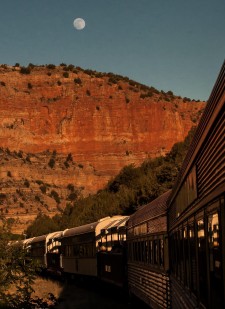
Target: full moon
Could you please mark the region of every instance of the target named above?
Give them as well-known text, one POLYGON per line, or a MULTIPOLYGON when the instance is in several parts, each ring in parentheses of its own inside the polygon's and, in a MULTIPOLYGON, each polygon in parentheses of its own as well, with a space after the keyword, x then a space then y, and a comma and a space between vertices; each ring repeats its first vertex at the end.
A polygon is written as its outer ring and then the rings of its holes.
POLYGON ((82 30, 85 26, 85 22, 84 19, 80 18, 76 18, 73 22, 74 27, 78 30, 82 30))

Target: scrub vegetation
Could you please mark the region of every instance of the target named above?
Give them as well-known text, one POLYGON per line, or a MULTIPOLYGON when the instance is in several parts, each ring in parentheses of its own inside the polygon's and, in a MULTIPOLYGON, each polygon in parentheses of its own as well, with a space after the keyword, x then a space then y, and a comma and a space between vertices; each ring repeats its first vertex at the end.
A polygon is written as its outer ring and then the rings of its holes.
POLYGON ((0 228, 0 299, 0 309, 4 309, 13 308, 20 309, 24 308, 28 309, 35 308, 55 308, 56 302, 56 298, 52 293, 48 293, 45 299, 35 295, 33 287, 38 273, 40 269, 38 265, 29 260, 25 251, 20 241, 12 241, 12 235, 10 229, 12 223, 1 215, 1 220, 3 224, 0 228))
POLYGON ((51 218, 46 215, 39 214, 32 224, 28 227, 26 233, 30 237, 36 236, 55 231, 93 222, 105 216, 122 215, 131 215, 137 208, 150 202, 160 195, 173 187, 191 141, 195 130, 194 127, 183 142, 176 143, 171 150, 166 156, 153 159, 146 161, 139 167, 135 167, 131 165, 124 167, 118 175, 108 183, 105 189, 101 190, 94 195, 91 195, 85 198, 80 198, 72 203, 72 198, 62 213, 51 218))

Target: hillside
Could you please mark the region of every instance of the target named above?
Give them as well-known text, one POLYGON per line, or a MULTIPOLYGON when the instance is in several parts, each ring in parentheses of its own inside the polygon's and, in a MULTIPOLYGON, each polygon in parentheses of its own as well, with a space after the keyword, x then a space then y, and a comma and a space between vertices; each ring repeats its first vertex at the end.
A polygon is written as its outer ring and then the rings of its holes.
POLYGON ((80 195, 87 195, 103 188, 111 178, 118 174, 122 167, 131 164, 138 166, 147 158, 165 155, 175 143, 183 140, 192 126, 197 124, 206 102, 193 101, 176 96, 170 91, 166 93, 140 84, 125 77, 108 73, 101 73, 61 64, 58 68, 53 65, 41 66, 30 66, 22 69, 19 65, 12 67, 1 65, 0 70, 0 143, 1 147, 0 158, 0 211, 8 217, 16 220, 15 230, 21 232, 39 211, 53 215, 61 210, 80 195))

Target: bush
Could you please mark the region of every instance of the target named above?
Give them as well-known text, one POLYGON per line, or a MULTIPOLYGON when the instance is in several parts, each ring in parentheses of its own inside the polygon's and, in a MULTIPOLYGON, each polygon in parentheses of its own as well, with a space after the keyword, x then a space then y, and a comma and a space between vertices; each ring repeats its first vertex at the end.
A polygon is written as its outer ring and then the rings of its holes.
POLYGON ((55 199, 56 203, 59 204, 60 202, 60 198, 58 194, 55 190, 52 190, 50 196, 55 199))
POLYGON ((116 84, 118 81, 118 79, 114 76, 110 76, 108 80, 109 84, 110 83, 116 84))
POLYGON ((63 75, 64 78, 68 78, 69 77, 69 73, 68 72, 64 72, 63 75))
POLYGON ((28 154, 26 157, 26 161, 30 163, 31 163, 30 156, 28 154))
POLYGON ((28 85, 28 89, 32 89, 32 87, 33 87, 31 83, 28 83, 27 87, 28 85))
POLYGON ((81 85, 82 83, 82 81, 79 77, 74 79, 74 83, 81 85))
POLYGON ((0 276, 1 280, 0 291, 0 308, 16 308, 20 309, 25 308, 33 308, 32 303, 33 301, 31 295, 33 291, 32 286, 31 286, 34 281, 35 275, 35 265, 32 263, 24 263, 26 257, 26 253, 22 246, 18 244, 14 245, 10 245, 7 241, 1 240, 0 243, 0 276), (15 293, 8 293, 13 287, 15 288, 15 293))
POLYGON ((78 196, 76 192, 72 192, 70 195, 69 193, 68 200, 73 201, 75 201, 76 200, 78 196))
POLYGON ((167 94, 171 96, 173 96, 173 92, 172 91, 168 91, 167 94))
POLYGON ((30 184, 28 180, 26 179, 24 182, 24 184, 27 188, 30 187, 30 184))
POLYGON ((47 189, 45 185, 41 185, 43 186, 40 186, 40 189, 43 194, 46 194, 46 189, 47 189))
POLYGON ((186 97, 184 97, 183 100, 183 102, 191 102, 191 99, 186 97))
POLYGON ((20 72, 22 74, 30 74, 31 72, 31 71, 30 67, 21 67, 20 72))
POLYGON ((72 154, 70 152, 67 156, 66 161, 71 161, 72 162, 73 161, 72 154))
POLYGON ((64 164, 66 168, 69 168, 69 164, 66 160, 64 163, 64 164))
POLYGON ((46 67, 49 69, 55 69, 56 66, 53 64, 48 64, 46 67))
POLYGON ((90 96, 91 94, 89 90, 87 90, 86 93, 87 96, 90 96))
POLYGON ((74 190, 75 189, 73 184, 68 184, 67 187, 67 189, 73 192, 74 190))
POLYGON ((69 66, 68 64, 68 69, 71 71, 73 71, 74 67, 74 65, 70 64, 69 66))
POLYGON ((40 202, 40 198, 37 194, 35 197, 35 200, 39 202, 40 202))
POLYGON ((63 67, 64 72, 65 71, 69 71, 69 69, 66 65, 65 67, 63 67))
POLYGON ((30 63, 29 62, 28 67, 31 69, 35 68, 35 65, 32 63, 30 63))
POLYGON ((55 165, 55 160, 52 158, 51 158, 48 163, 49 167, 53 168, 55 165))
POLYGON ((42 180, 36 180, 36 183, 39 185, 44 184, 42 180))

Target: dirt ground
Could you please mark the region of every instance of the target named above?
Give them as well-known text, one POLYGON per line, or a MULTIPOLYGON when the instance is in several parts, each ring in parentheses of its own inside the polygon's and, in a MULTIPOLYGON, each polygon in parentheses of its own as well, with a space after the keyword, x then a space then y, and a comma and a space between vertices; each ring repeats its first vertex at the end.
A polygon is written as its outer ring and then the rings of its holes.
MULTIPOLYGON (((128 298, 125 294, 121 289, 114 288, 108 285, 100 284, 95 281, 64 282, 56 280, 43 278, 38 278, 35 283, 34 287, 36 295, 42 298, 48 298, 48 293, 52 293, 58 300, 58 304, 54 307, 57 309, 124 309, 130 309, 137 308, 137 304, 130 304, 128 298)), ((140 304, 138 306, 139 309, 146 308, 144 305, 140 304)))

